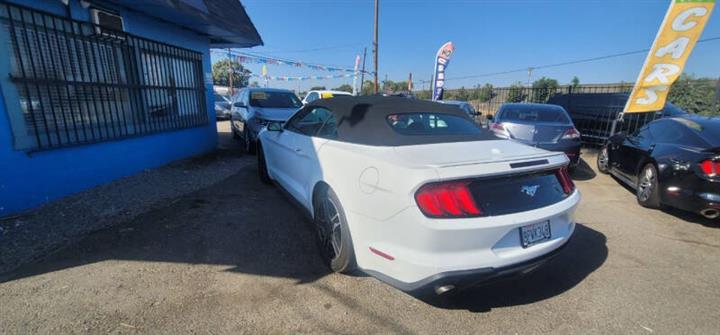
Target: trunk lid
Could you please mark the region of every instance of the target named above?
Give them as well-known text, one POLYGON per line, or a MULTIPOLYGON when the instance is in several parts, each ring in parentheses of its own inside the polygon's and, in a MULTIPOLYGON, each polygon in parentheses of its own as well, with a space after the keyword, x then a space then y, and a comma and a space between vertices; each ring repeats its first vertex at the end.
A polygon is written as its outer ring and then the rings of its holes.
POLYGON ((443 168, 520 160, 525 160, 556 155, 547 151, 519 143, 507 140, 493 140, 491 141, 478 141, 443 143, 407 146, 399 146, 394 148, 397 158, 401 164, 416 167, 424 167, 443 168))
POLYGON ((400 163, 420 169, 425 168, 433 169, 437 177, 423 181, 415 190, 424 185, 449 181, 467 181, 467 187, 476 203, 482 211, 484 216, 504 215, 532 210, 552 205, 569 197, 571 193, 564 192, 562 182, 559 177, 560 169, 568 164, 568 158, 563 154, 544 150, 508 140, 444 143, 430 145, 404 146, 393 148, 400 163))

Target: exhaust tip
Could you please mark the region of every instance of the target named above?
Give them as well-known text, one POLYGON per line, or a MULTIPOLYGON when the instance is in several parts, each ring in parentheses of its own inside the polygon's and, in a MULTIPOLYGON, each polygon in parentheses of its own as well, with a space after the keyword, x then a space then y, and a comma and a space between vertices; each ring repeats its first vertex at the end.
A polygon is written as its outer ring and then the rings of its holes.
POLYGON ((454 289, 456 287, 453 285, 443 285, 445 286, 441 286, 435 287, 435 292, 437 295, 441 295, 446 293, 454 289))
POLYGON ((712 208, 708 208, 703 210, 699 213, 703 216, 708 219, 715 219, 719 217, 720 217, 720 210, 712 208))

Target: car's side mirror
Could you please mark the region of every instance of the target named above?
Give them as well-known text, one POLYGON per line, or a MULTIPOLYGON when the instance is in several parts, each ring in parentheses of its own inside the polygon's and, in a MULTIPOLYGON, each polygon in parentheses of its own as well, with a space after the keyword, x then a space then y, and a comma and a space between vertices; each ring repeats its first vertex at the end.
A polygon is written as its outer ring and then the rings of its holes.
POLYGON ((486 117, 487 120, 490 121, 494 121, 494 115, 490 114, 489 113, 486 117))
POLYGON ((270 122, 267 127, 267 129, 268 131, 281 132, 283 131, 283 127, 282 123, 276 122, 270 122))

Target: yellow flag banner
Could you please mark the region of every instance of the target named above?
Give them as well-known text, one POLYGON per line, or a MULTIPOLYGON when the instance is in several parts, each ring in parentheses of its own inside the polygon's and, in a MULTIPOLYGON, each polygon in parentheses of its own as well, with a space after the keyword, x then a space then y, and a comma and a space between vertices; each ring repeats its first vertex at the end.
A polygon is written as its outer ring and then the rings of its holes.
POLYGON ((625 108, 624 113, 651 112, 663 109, 671 86, 681 75, 684 67, 711 14, 715 4, 715 0, 673 0, 648 55, 625 108))

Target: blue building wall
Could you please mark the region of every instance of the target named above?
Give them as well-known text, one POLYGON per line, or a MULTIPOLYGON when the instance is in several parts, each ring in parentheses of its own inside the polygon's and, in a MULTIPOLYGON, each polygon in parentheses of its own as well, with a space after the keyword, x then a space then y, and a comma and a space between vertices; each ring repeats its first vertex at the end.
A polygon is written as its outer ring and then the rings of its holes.
MULTIPOLYGON (((209 122, 207 126, 91 145, 31 153, 14 150, 11 126, 7 117, 4 97, 0 95, 0 217, 6 216, 36 207, 50 201, 151 168, 161 166, 170 162, 211 151, 216 147, 217 137, 211 84, 206 83, 207 107, 209 122)), ((162 22, 140 13, 117 8, 124 18, 126 31, 139 36, 190 49, 203 53, 204 74, 211 73, 211 65, 208 39, 176 26, 162 22)), ((15 1, 9 1, 60 15, 65 15, 65 8, 59 0, 15 1)), ((89 11, 81 7, 76 0, 71 0, 73 18, 85 21, 89 18, 89 11)), ((9 55, 8 43, 0 43, 0 55, 9 55)))

